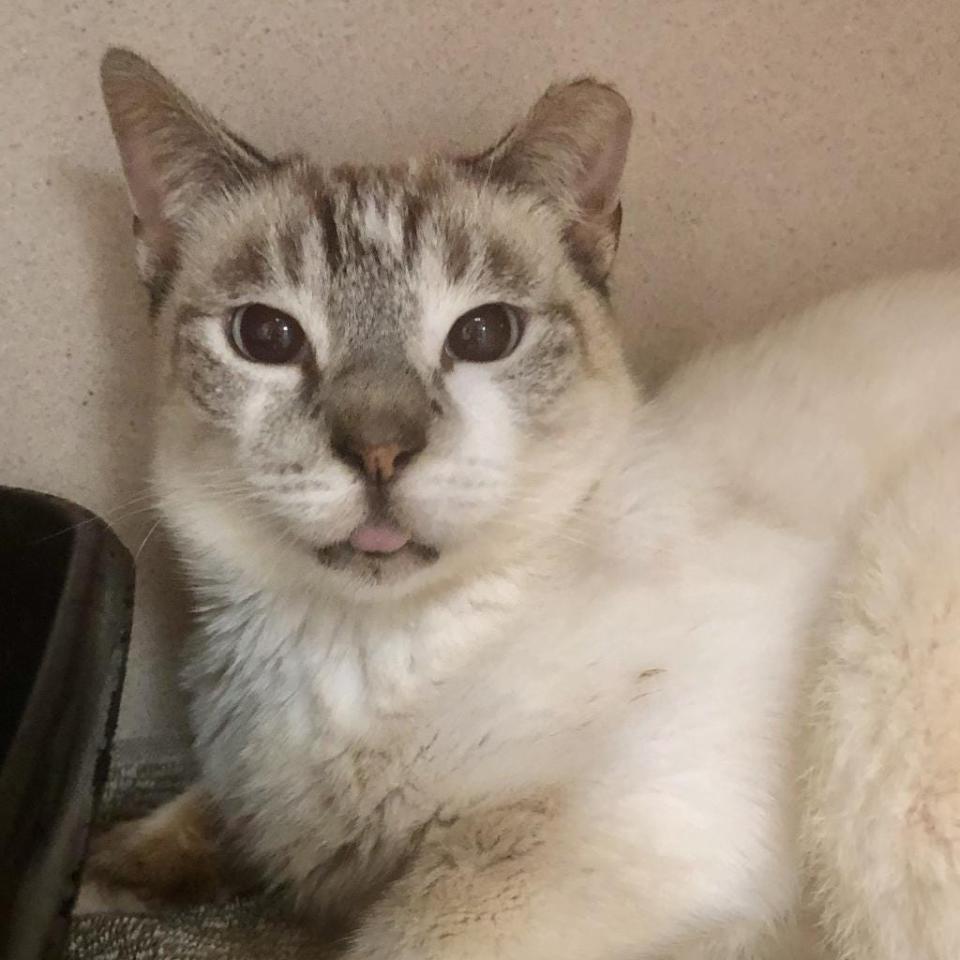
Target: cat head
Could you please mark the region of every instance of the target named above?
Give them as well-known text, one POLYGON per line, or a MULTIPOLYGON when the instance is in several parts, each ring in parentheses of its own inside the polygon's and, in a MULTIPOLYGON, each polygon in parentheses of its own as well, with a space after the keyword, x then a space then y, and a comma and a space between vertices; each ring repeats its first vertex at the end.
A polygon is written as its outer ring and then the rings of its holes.
POLYGON ((167 514, 189 558, 260 585, 290 581, 369 600, 425 589, 441 580, 502 565, 513 555, 555 539, 599 478, 622 439, 633 397, 609 305, 607 283, 621 225, 618 189, 630 133, 630 110, 614 89, 588 80, 551 88, 524 120, 485 153, 470 157, 431 157, 387 167, 347 166, 324 169, 301 156, 268 158, 214 120, 140 57, 115 48, 102 61, 103 92, 132 198, 138 263, 155 318, 161 400, 154 476, 167 514))

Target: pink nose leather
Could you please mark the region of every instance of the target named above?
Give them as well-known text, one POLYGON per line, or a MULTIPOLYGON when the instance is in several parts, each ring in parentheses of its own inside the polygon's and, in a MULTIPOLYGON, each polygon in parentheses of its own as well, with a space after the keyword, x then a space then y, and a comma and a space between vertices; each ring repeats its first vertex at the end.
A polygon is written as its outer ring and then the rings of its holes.
POLYGON ((384 444, 367 447, 360 453, 366 472, 372 479, 386 482, 391 480, 396 470, 396 462, 402 451, 401 447, 397 444, 384 444))

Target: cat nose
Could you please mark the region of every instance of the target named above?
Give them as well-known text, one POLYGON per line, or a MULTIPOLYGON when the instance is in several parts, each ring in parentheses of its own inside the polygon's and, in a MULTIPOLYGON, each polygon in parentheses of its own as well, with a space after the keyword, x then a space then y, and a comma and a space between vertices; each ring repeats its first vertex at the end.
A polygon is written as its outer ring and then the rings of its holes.
POLYGON ((342 461, 365 475, 378 485, 390 482, 398 472, 410 462, 425 446, 425 437, 408 435, 403 444, 397 442, 366 445, 348 436, 340 435, 334 439, 333 447, 335 452, 342 461))
POLYGON ((398 444, 385 444, 368 447, 361 455, 367 475, 379 483, 391 480, 395 472, 407 463, 416 452, 402 450, 398 444))
POLYGON ((430 400, 423 385, 413 372, 403 367, 397 368, 371 363, 353 366, 331 381, 326 404, 330 443, 335 456, 375 484, 382 485, 391 482, 427 445, 428 432, 433 416, 430 400))

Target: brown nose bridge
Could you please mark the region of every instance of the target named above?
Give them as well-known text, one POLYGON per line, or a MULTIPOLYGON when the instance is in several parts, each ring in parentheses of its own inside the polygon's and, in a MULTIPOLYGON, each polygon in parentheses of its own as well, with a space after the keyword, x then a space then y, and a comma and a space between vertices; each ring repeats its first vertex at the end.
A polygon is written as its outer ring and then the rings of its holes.
POLYGON ((335 453, 345 462, 378 483, 388 482, 426 445, 429 423, 432 415, 430 401, 424 386, 414 371, 403 367, 383 367, 365 363, 343 372, 331 382, 328 403, 332 447, 335 453))

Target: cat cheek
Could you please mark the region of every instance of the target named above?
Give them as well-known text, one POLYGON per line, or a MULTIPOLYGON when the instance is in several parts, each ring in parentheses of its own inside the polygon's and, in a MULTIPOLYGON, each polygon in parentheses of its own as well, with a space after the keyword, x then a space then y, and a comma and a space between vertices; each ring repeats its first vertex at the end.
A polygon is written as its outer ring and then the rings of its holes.
POLYGON ((177 338, 176 359, 173 370, 173 382, 183 394, 196 414, 203 420, 211 421, 218 425, 227 425, 236 420, 238 408, 242 405, 246 392, 246 384, 231 373, 216 345, 210 342, 205 329, 197 325, 181 328, 177 338))
POLYGON ((459 477, 446 477, 438 483, 413 484, 407 491, 398 491, 397 508, 401 518, 407 522, 420 539, 435 546, 443 546, 468 543, 477 536, 480 529, 503 510, 504 500, 502 493, 509 485, 506 479, 491 480, 480 485, 466 475, 459 477))

